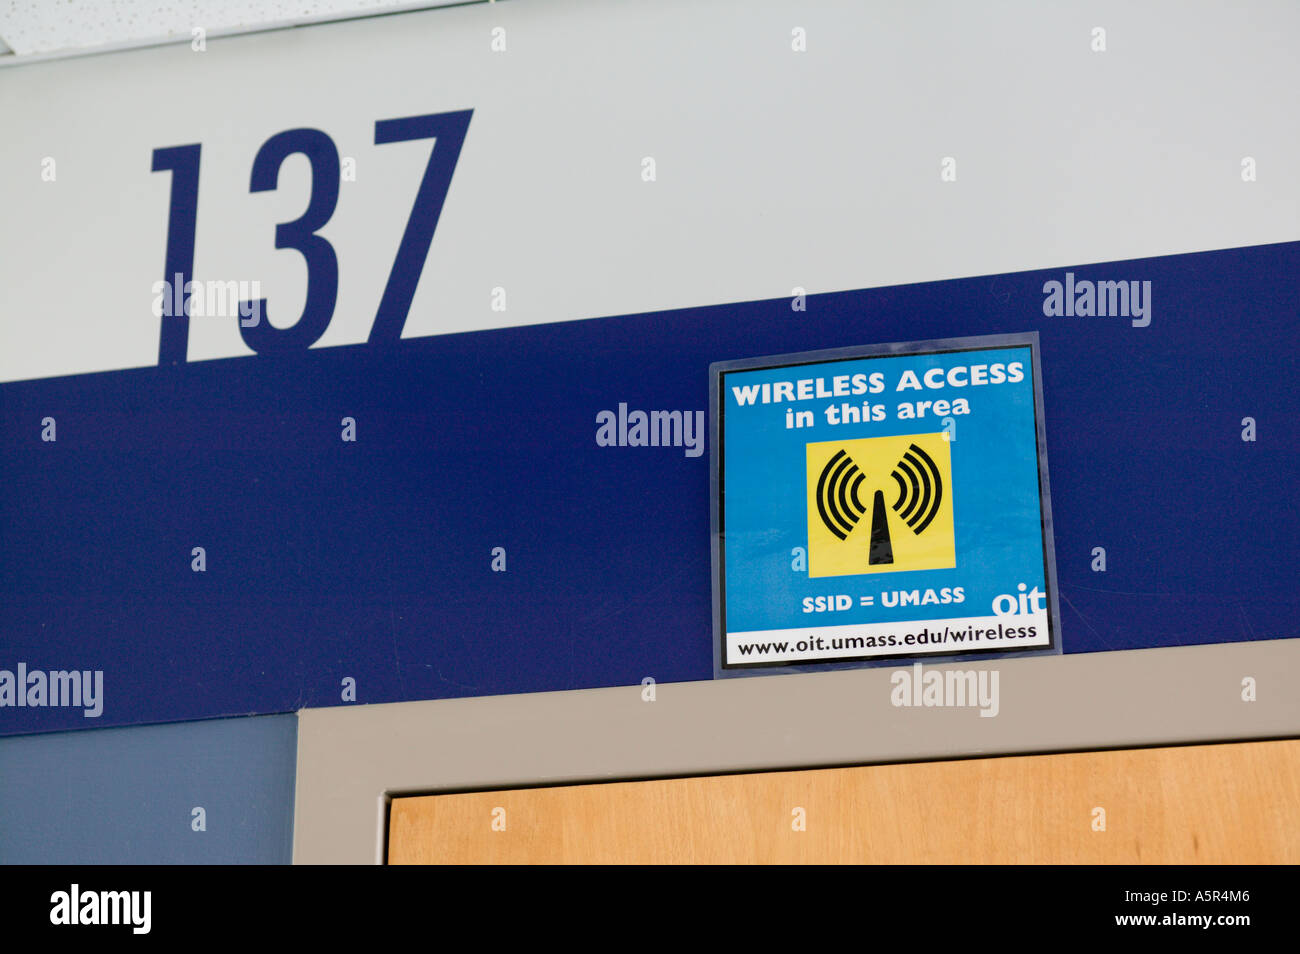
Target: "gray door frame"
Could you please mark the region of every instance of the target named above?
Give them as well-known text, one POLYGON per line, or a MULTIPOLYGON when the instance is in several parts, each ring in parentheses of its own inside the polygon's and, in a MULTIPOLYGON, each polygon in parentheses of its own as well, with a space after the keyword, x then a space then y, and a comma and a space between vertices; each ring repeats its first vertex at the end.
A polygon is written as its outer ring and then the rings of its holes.
POLYGON ((656 685, 652 702, 643 686, 303 710, 299 714, 294 863, 383 863, 389 800, 402 795, 804 768, 1228 741, 1300 737, 1300 638, 924 666, 924 671, 985 670, 998 673, 999 711, 995 717, 981 716, 977 708, 901 707, 892 703, 893 675, 911 666, 656 685), (1257 701, 1243 701, 1243 679, 1255 679, 1257 701))

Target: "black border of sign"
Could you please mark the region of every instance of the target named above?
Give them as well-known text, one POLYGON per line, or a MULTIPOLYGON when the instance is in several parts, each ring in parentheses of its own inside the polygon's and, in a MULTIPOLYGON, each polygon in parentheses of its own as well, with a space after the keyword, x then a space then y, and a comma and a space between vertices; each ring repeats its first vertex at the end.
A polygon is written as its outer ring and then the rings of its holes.
POLYGON ((714 678, 861 668, 864 664, 888 660, 909 665, 927 656, 937 663, 958 659, 1037 655, 1061 653, 1058 597, 1043 404, 1039 338, 1038 331, 1020 333, 868 345, 715 362, 710 364, 710 418, 713 432, 710 448, 711 501, 710 514, 712 569, 714 678), (1048 591, 1048 641, 1047 645, 1028 648, 987 649, 870 655, 825 661, 724 664, 726 634, 725 612, 724 437, 725 430, 723 389, 727 373, 830 363, 843 360, 962 352, 1027 346, 1030 350, 1038 459, 1041 539, 1045 580, 1048 591))

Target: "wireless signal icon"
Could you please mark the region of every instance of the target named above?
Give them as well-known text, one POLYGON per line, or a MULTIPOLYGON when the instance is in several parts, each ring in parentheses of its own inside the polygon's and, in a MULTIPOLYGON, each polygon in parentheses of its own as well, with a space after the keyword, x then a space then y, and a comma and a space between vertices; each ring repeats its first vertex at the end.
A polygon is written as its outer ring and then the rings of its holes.
MULTIPOLYGON (((858 493, 867 476, 842 448, 831 457, 821 472, 816 493, 817 507, 823 523, 830 532, 841 540, 846 540, 850 532, 855 528, 866 511, 858 493)), ((870 544, 868 562, 872 565, 892 564, 893 550, 890 539, 883 492, 876 490, 873 497, 870 544)))
POLYGON ((951 456, 943 434, 924 434, 807 444, 808 510, 810 541, 810 576, 950 567, 955 565, 951 495, 951 456))

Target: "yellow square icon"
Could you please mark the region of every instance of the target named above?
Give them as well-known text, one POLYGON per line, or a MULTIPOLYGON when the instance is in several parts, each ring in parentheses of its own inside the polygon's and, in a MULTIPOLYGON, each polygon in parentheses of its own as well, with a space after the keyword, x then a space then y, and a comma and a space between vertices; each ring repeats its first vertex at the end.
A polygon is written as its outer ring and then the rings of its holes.
POLYGON ((810 443, 806 445, 808 521, 808 576, 819 577, 950 568, 955 567, 955 554, 950 446, 942 432, 810 443))

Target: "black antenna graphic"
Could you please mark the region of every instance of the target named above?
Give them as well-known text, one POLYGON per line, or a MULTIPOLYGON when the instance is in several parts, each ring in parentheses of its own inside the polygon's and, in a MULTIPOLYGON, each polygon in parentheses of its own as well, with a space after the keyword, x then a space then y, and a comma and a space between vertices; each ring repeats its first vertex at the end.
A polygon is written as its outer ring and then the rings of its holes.
POLYGON ((874 494, 872 525, 869 554, 869 565, 893 564, 892 545, 889 533, 887 517, 883 492, 878 490, 874 494))

